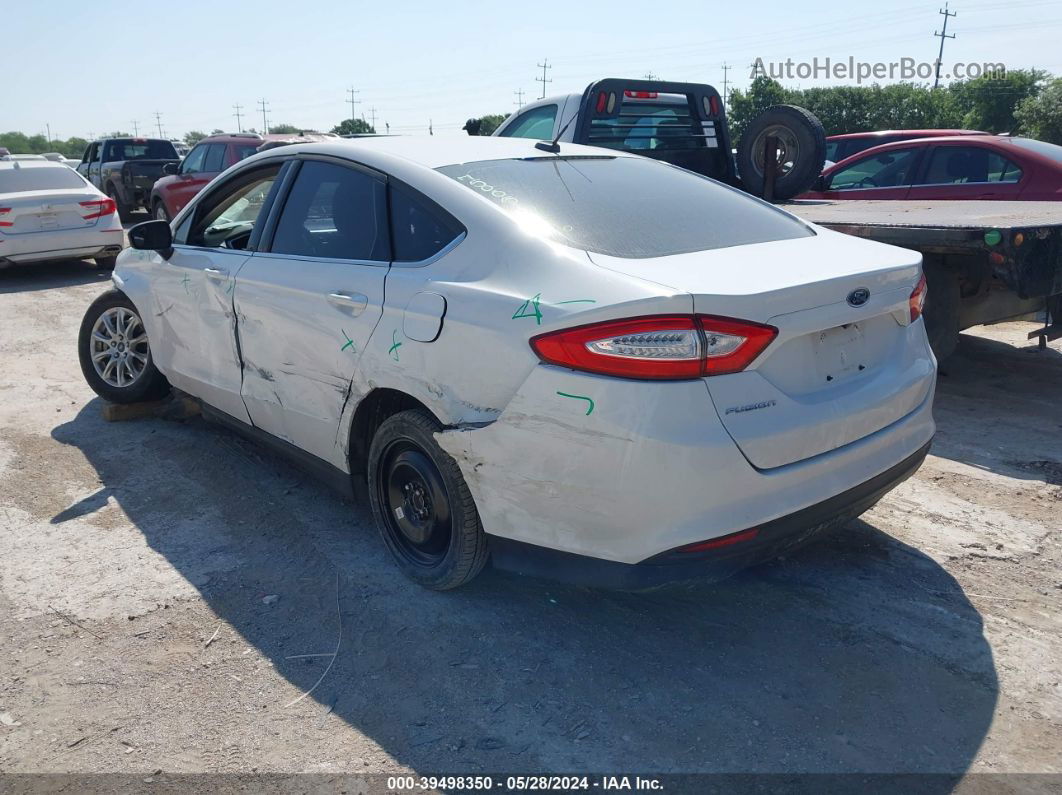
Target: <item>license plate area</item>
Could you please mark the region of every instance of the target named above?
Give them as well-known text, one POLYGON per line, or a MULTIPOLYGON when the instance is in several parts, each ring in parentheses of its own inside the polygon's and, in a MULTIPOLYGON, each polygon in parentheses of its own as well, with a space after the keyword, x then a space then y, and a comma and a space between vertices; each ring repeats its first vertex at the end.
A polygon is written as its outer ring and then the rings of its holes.
POLYGON ((57 229, 59 226, 59 218, 57 212, 43 212, 38 214, 38 219, 41 230, 57 229))
POLYGON ((853 377, 866 369, 866 344, 862 324, 855 323, 836 327, 819 332, 815 337, 814 342, 816 369, 821 383, 834 383, 853 377))

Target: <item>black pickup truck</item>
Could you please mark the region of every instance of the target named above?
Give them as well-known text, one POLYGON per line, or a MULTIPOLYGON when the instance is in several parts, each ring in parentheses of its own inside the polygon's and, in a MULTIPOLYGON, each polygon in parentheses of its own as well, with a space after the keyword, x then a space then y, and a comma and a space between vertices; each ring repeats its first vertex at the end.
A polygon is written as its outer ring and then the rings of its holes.
POLYGON ((131 212, 141 208, 146 209, 153 185, 163 174, 164 167, 169 163, 180 164, 180 158, 172 142, 164 139, 138 138, 105 138, 89 144, 76 170, 100 190, 116 202, 120 218, 125 221, 131 212))

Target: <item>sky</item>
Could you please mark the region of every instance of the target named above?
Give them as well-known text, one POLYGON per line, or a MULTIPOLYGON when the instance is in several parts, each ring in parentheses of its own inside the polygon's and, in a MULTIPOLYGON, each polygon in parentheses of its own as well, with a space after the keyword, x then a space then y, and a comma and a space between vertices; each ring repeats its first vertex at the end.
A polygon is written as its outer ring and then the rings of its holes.
MULTIPOLYGON (((578 92, 600 77, 640 77, 650 73, 663 79, 712 83, 722 92, 725 62, 731 87, 747 87, 753 60, 809 62, 813 57, 886 63, 906 58, 929 62, 936 58, 942 17, 938 2, 847 0, 793 2, 715 3, 704 0, 533 2, 392 0, 388 2, 187 0, 166 3, 54 0, 47 3, 12 3, 0 13, 0 61, 6 81, 0 100, 0 131, 44 132, 49 125, 54 139, 132 129, 135 120, 140 133, 178 138, 190 130, 237 129, 233 105, 242 104, 242 127, 263 128, 259 101, 265 99, 268 121, 324 130, 351 116, 348 89, 355 88, 354 116, 376 119, 377 131, 411 134, 455 135, 468 117, 515 111, 521 90, 524 102, 541 96, 542 63, 548 62, 546 94, 578 92)), ((944 63, 1002 62, 1009 69, 1037 67, 1062 76, 1062 3, 1058 0, 953 0, 944 63)), ((852 80, 782 80, 792 86, 852 84, 852 80)))

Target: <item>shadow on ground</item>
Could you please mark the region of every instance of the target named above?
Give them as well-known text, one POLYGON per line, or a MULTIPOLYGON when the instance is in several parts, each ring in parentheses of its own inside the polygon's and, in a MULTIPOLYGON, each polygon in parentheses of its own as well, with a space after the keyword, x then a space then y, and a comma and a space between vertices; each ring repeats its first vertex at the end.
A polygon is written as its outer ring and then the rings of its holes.
POLYGON ((958 351, 941 366, 934 412, 938 427, 932 450, 933 454, 1011 477, 1062 485, 1062 354, 1051 348, 1041 351, 1033 340, 1021 347, 983 337, 962 335, 958 351))
POLYGON ((789 557, 713 586, 637 595, 599 592, 488 572, 463 590, 438 595, 406 583, 391 565, 364 508, 343 503, 286 464, 228 432, 198 420, 182 424, 150 420, 107 425, 95 400, 72 421, 53 430, 55 440, 79 448, 99 474, 101 490, 53 519, 58 523, 115 499, 152 547, 198 589, 210 608, 263 653, 300 693, 313 688, 330 662, 329 654, 340 644, 333 666, 310 697, 289 708, 296 716, 333 711, 400 762, 422 773, 486 771, 924 771, 960 773, 967 769, 988 729, 997 697, 997 679, 980 617, 951 576, 930 558, 861 521, 789 557), (266 607, 263 595, 280 596, 266 607))
POLYGON ((110 271, 98 269, 92 260, 60 260, 12 266, 0 269, 0 294, 40 291, 94 283, 109 286, 110 271))

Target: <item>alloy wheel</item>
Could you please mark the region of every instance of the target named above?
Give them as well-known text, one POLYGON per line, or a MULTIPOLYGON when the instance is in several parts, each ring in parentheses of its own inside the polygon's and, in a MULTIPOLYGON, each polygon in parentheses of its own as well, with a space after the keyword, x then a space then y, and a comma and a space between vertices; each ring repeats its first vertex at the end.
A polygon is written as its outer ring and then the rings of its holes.
POLYGON ((147 334, 138 315, 128 308, 119 306, 105 310, 94 323, 90 337, 90 356, 95 371, 106 384, 113 387, 124 388, 132 386, 143 374, 149 362, 149 351, 147 334))

